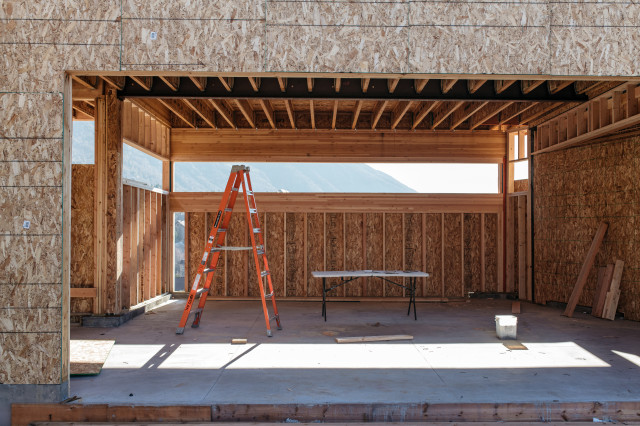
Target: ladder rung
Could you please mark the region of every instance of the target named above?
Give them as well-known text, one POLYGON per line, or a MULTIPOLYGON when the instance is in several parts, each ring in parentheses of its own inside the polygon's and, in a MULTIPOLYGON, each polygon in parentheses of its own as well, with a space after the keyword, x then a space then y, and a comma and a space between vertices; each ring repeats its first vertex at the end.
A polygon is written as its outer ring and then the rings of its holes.
POLYGON ((259 228, 253 228, 253 233, 261 233, 261 229, 259 228))
POLYGON ((270 275, 270 272, 267 270, 261 272, 261 277, 264 277, 270 275))
POLYGON ((249 196, 253 196, 253 191, 248 191, 245 193, 249 196))
POLYGON ((261 255, 265 253, 264 250, 260 249, 258 249, 257 252, 258 255, 261 255))
POLYGON ((201 294, 209 291, 209 289, 201 288, 197 290, 196 295, 197 296, 201 295, 201 294))
POLYGON ((239 191, 239 188, 233 187, 232 186, 232 191, 237 192, 239 191))
POLYGON ((203 310, 203 308, 198 308, 189 312, 189 316, 199 313, 201 313, 203 310))
POLYGON ((251 214, 256 214, 257 212, 257 208, 251 208, 249 209, 250 213, 251 214))
POLYGON ((208 268, 204 270, 203 273, 210 273, 215 271, 215 268, 208 268))
POLYGON ((233 208, 225 208, 224 211, 227 212, 232 212, 233 210, 233 208))
POLYGON ((218 228, 218 233, 226 232, 228 230, 225 228, 218 228))
POLYGON ((263 295, 265 296, 265 299, 271 299, 273 297, 273 293, 271 293, 263 295))

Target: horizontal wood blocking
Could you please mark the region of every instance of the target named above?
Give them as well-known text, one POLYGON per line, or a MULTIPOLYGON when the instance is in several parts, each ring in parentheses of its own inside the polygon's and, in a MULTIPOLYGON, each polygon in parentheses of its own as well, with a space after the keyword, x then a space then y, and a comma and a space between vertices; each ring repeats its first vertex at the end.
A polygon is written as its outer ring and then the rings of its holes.
POLYGON ((538 126, 534 144, 534 154, 549 152, 584 144, 599 138, 636 129, 640 122, 640 115, 638 105, 640 89, 634 82, 624 86, 620 86, 538 126))
POLYGON ((317 162, 321 161, 342 162, 371 161, 396 162, 447 162, 470 163, 500 163, 505 153, 505 134, 497 131, 475 132, 462 131, 453 133, 446 131, 387 132, 375 131, 341 131, 271 130, 258 132, 250 130, 178 129, 171 129, 171 161, 234 161, 238 159, 245 161, 317 162))
MULTIPOLYGON (((502 203, 502 195, 498 194, 376 194, 350 193, 256 193, 256 200, 260 211, 268 212, 398 212, 435 213, 439 212, 456 213, 468 212, 477 213, 499 213, 502 203)), ((215 211, 220 202, 223 193, 203 192, 174 192, 169 194, 169 204, 172 212, 208 212, 215 211)), ((236 210, 242 212, 240 205, 236 210)))
POLYGON ((168 160, 169 152, 169 138, 170 132, 169 127, 164 124, 130 101, 124 100, 122 108, 122 136, 125 143, 138 149, 160 160, 168 160))

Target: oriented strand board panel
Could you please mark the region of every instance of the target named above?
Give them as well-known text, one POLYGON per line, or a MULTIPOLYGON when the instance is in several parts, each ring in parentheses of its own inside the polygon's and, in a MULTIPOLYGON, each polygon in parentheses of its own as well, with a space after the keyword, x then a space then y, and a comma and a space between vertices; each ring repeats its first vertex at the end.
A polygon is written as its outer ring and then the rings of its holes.
POLYGON ((286 297, 305 297, 306 284, 304 277, 305 273, 304 268, 305 263, 304 218, 304 213, 286 213, 286 267, 285 271, 286 297))
POLYGON ((0 136, 4 138, 62 138, 62 105, 63 99, 60 93, 43 94, 39 93, 0 93, 0 121, 3 125, 0 136))
POLYGON ((462 260, 461 245, 461 233, 463 232, 460 214, 444 213, 444 271, 445 293, 446 297, 464 297, 464 290, 461 267, 462 260))
MULTIPOLYGON (((423 247, 422 243, 423 235, 422 221, 423 215, 418 213, 408 213, 404 215, 404 263, 403 270, 417 270, 426 272, 423 266, 423 247)), ((416 279, 416 296, 423 296, 423 290, 426 285, 426 278, 416 279)), ((409 284, 408 279, 405 279, 405 284, 409 284)))
POLYGON ((324 247, 324 213, 307 213, 307 244, 306 248, 307 252, 307 295, 317 297, 322 295, 322 283, 321 279, 312 277, 312 271, 320 271, 325 270, 324 263, 325 250, 324 247))
POLYGON ((99 374, 115 342, 114 340, 70 340, 70 375, 74 376, 93 375, 99 374))
POLYGON ((13 236, 3 235, 0 239, 0 252, 3 256, 0 260, 0 283, 19 283, 23 284, 32 283, 60 283, 62 263, 62 237, 58 235, 13 236))
POLYGON ((12 139, 0 137, 0 161, 22 160, 27 159, 38 162, 47 161, 62 161, 62 138, 47 139, 29 138, 12 139))
MULTIPOLYGON (((360 213, 346 213, 344 216, 345 235, 344 236, 345 270, 360 270, 365 269, 365 258, 363 255, 364 246, 363 245, 363 218, 364 214, 360 213)), ((345 296, 350 297, 357 297, 363 295, 365 281, 362 277, 345 286, 345 296)))
MULTIPOLYGON (((227 257, 227 296, 247 296, 249 282, 248 281, 248 262, 249 250, 237 251, 233 250, 226 253, 227 257)), ((239 207, 232 214, 227 233, 227 246, 232 247, 249 247, 248 227, 246 215, 239 207)), ((203 241, 202 247, 204 247, 204 236, 203 241)))
MULTIPOLYGON (((402 270, 404 266, 403 261, 403 215, 394 213, 392 214, 385 214, 384 224, 385 228, 384 252, 385 270, 402 270)), ((385 288, 384 297, 396 297, 404 295, 404 289, 392 284, 385 282, 384 285, 385 288)))
POLYGON ((497 292, 502 290, 498 288, 498 273, 502 273, 498 269, 498 214, 485 214, 484 232, 485 238, 485 291, 490 292, 497 292))
POLYGON ((618 311, 624 313, 626 319, 640 320, 640 307, 638 303, 640 278, 637 273, 640 263, 640 241, 637 229, 640 206, 637 195, 640 184, 637 172, 640 156, 637 136, 616 141, 593 144, 569 150, 540 155, 535 158, 534 189, 534 261, 536 300, 540 302, 550 301, 567 302, 573 288, 596 230, 600 222, 609 222, 609 227, 577 305, 591 306, 597 283, 597 268, 619 259, 625 262, 621 283, 621 293, 618 311))
POLYGON ((266 212, 265 228, 267 256, 270 268, 272 282, 276 298, 281 298, 285 296, 284 286, 285 272, 285 213, 276 213, 266 212))
POLYGON ((464 286, 465 292, 478 292, 481 288, 481 281, 480 283, 481 273, 480 241, 481 235, 480 229, 481 221, 481 214, 464 214, 464 286))
MULTIPOLYGON (((344 261, 344 256, 345 244, 344 235, 344 214, 340 213, 327 213, 325 216, 325 236, 326 258, 326 270, 331 271, 345 270, 344 261)), ((328 296, 345 296, 345 285, 332 291, 328 296)), ((338 283, 339 279, 326 279, 326 285, 329 287, 338 283)))
POLYGON ((188 244, 189 248, 188 259, 184 260, 189 264, 184 268, 188 271, 187 290, 190 290, 196 275, 198 267, 202 259, 204 247, 206 242, 205 231, 205 213, 189 213, 188 218, 189 240, 188 244))
POLYGON ((26 333, 8 333, 0 332, 0 357, 3 361, 3 365, 0 371, 0 382, 4 384, 21 384, 25 383, 36 384, 52 384, 61 383, 60 370, 61 336, 59 332, 50 333, 46 332, 26 333), (15 350, 27 346, 30 350, 15 350))
MULTIPOLYGON (((94 231, 94 166, 77 164, 72 166, 71 235, 71 256, 70 271, 71 287, 94 287, 94 271, 95 267, 94 254, 94 243, 93 239, 94 231)), ((93 313, 93 298, 71 298, 71 313, 93 313)))
POLYGON ((422 296, 431 297, 440 297, 444 296, 442 289, 443 278, 442 275, 442 214, 436 213, 425 213, 425 231, 424 235, 425 243, 425 255, 426 259, 425 268, 425 272, 429 272, 430 276, 427 280, 427 284, 422 296))
MULTIPOLYGON (((255 263, 253 250, 247 251, 248 261, 248 296, 253 297, 260 297, 260 290, 255 263)), ((265 213, 259 213, 259 222, 263 230, 263 236, 265 244, 267 244, 266 239, 266 235, 264 232, 264 228, 265 220, 264 222, 265 213)), ((269 294, 267 281, 263 278, 259 279, 262 283, 266 294, 269 294)), ((262 272, 264 269, 262 259, 262 255, 258 255, 259 259, 259 263, 262 272)), ((256 245, 260 245, 258 235, 255 236, 256 245)), ((248 236, 248 246, 251 246, 250 236, 248 236)), ((254 226, 258 226, 257 225, 254 221, 254 226)), ((267 261, 269 264, 269 260, 267 256, 267 261)), ((246 215, 243 211, 242 215, 246 215)))
POLYGON ((62 215, 62 188, 56 187, 0 187, 0 211, 4 212, 7 216, 6 220, 0 221, 0 234, 27 234, 31 233, 44 234, 60 234, 62 230, 60 219, 62 215), (29 230, 22 228, 25 220, 31 221, 29 230))
MULTIPOLYGON (((366 213, 364 218, 365 222, 366 242, 367 240, 366 251, 366 269, 380 270, 384 270, 384 224, 383 226, 384 216, 382 213, 366 213)), ((379 279, 371 278, 367 278, 365 286, 365 295, 379 297, 383 295, 383 287, 379 279)))

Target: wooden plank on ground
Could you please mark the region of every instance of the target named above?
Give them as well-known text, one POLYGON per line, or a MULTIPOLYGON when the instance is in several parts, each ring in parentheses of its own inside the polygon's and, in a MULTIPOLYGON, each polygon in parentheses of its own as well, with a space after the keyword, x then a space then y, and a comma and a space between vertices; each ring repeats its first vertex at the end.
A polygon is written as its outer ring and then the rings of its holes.
POLYGON ((602 222, 597 230, 580 272, 572 293, 567 304, 567 306, 563 314, 568 317, 572 317, 574 311, 587 280, 590 271, 592 267, 599 249, 608 227, 607 222, 602 222))
POLYGON ((413 340, 413 335, 380 335, 378 336, 367 336, 345 337, 336 337, 335 339, 336 343, 350 343, 371 342, 386 341, 409 340, 413 340))
POLYGON ((114 340, 70 340, 70 376, 98 375, 100 372, 115 342, 114 340))
POLYGON ((620 294, 620 284, 624 263, 622 260, 616 260, 612 279, 610 288, 607 294, 604 306, 603 313, 602 317, 610 320, 614 320, 619 300, 620 294))
POLYGON ((603 311, 607 293, 610 287, 614 269, 614 264, 609 264, 605 267, 599 268, 598 278, 596 291, 595 291, 591 315, 601 318, 603 311))

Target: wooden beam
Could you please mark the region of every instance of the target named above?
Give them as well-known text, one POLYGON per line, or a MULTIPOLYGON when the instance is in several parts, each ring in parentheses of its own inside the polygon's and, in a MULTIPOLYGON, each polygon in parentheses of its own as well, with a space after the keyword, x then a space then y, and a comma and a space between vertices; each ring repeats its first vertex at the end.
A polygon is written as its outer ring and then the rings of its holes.
POLYGON ((236 127, 231 110, 227 108, 224 104, 222 100, 213 99, 209 99, 210 103, 229 125, 230 127, 235 129, 236 127))
POLYGON ((600 267, 598 273, 598 278, 596 288, 593 299, 591 315, 597 317, 602 317, 605 302, 607 293, 610 287, 613 276, 614 268, 614 264, 609 264, 605 267, 600 267))
POLYGON ((171 90, 176 91, 179 89, 180 83, 180 77, 170 76, 159 76, 159 77, 171 90))
POLYGON ((312 129, 316 129, 315 117, 314 102, 312 98, 311 100, 309 100, 310 107, 310 111, 311 123, 312 129))
POLYGON ((368 87, 370 83, 370 78, 362 78, 361 81, 361 87, 363 92, 366 93, 367 93, 368 87))
POLYGON ((572 317, 576 306, 581 295, 589 274, 607 230, 609 224, 602 222, 597 230, 582 267, 571 295, 567 303, 567 306, 563 314, 568 317, 572 317))
POLYGON ((413 105, 413 101, 399 101, 392 113, 391 129, 395 129, 407 112, 411 107, 413 105))
POLYGON ((310 94, 313 90, 314 84, 314 79, 310 77, 309 77, 305 80, 307 80, 307 89, 310 94))
POLYGON ((372 118, 371 129, 375 129, 376 126, 381 116, 384 112, 385 108, 389 101, 385 100, 383 101, 378 101, 375 106, 372 114, 372 118))
POLYGON ((152 87, 153 81, 153 77, 149 76, 131 76, 132 81, 133 80, 144 89, 148 91, 150 91, 152 87))
POLYGON ((254 112, 249 103, 246 99, 234 99, 237 106, 251 127, 255 129, 255 121, 253 116, 254 112))
POLYGON ((335 92, 338 93, 340 92, 341 88, 341 78, 337 77, 339 78, 335 78, 334 83, 335 92))
POLYGON ((554 102, 550 103, 544 102, 546 103, 535 103, 525 110, 519 112, 519 114, 524 114, 520 118, 520 124, 528 124, 531 122, 557 108, 562 106, 564 104, 561 102, 554 102))
POLYGON ((293 107, 291 100, 287 99, 284 102, 285 106, 291 126, 292 129, 296 129, 295 118, 293 107))
POLYGON ((166 107, 178 117, 191 128, 195 128, 198 126, 196 124, 193 110, 188 107, 185 103, 180 100, 174 99, 159 99, 157 100, 166 107))
POLYGON ((469 93, 473 94, 474 93, 481 87, 485 84, 487 80, 468 80, 468 89, 469 93))
POLYGON ((548 83, 549 93, 554 94, 569 86, 575 82, 571 81, 572 80, 565 81, 549 80, 548 83))
POLYGON ((287 82, 287 78, 282 77, 278 76, 277 79, 281 92, 286 92, 287 82))
POLYGON ((247 77, 250 84, 255 92, 258 92, 260 87, 261 82, 261 78, 259 77, 247 77))
POLYGON ((517 116, 534 107, 538 104, 534 102, 532 103, 520 102, 514 102, 513 104, 506 108, 500 113, 499 124, 501 125, 517 117, 517 116))
POLYGON ((638 112, 638 101, 635 93, 637 85, 635 84, 628 84, 626 87, 626 116, 627 118, 637 114, 638 112))
POLYGON ((485 106, 472 117, 471 118, 470 126, 470 130, 474 130, 478 127, 482 125, 505 109, 511 106, 514 102, 503 102, 505 103, 492 102, 485 106))
POLYGON ((338 100, 334 100, 332 116, 332 122, 331 127, 334 131, 336 128, 336 124, 338 108, 338 100))
POLYGON ((620 286, 624 264, 623 261, 618 259, 615 263, 613 275, 610 288, 606 296, 603 311, 602 318, 611 320, 615 320, 615 315, 619 301, 620 293, 621 295, 620 286))
POLYGON ((240 159, 247 161, 310 162, 372 162, 376 161, 391 162, 427 162, 496 163, 501 161, 505 153, 504 133, 480 131, 422 131, 402 132, 361 129, 356 132, 349 130, 291 130, 285 129, 256 131, 251 129, 240 130, 220 129, 171 129, 171 161, 236 161, 240 159))
POLYGON ((353 111, 352 125, 351 128, 355 130, 357 123, 362 106, 363 101, 361 100, 357 100, 353 111))
POLYGON ((73 109, 91 118, 95 117, 95 108, 86 102, 84 101, 75 101, 77 102, 73 102, 73 109))
POLYGON ((414 87, 417 93, 421 93, 424 88, 428 82, 430 80, 428 79, 414 79, 414 87))
POLYGON ((541 85, 546 81, 544 80, 522 80, 521 83, 521 90, 523 94, 527 94, 529 93, 541 85))
POLYGON ((94 90, 98 88, 98 83, 99 81, 97 76, 86 76, 72 75, 72 79, 78 83, 86 88, 94 90))
POLYGON ((269 100, 260 98, 259 101, 262 108, 272 128, 272 129, 276 129, 275 119, 274 117, 274 113, 269 100))
POLYGON ((107 76, 103 75, 101 76, 100 76, 103 80, 118 90, 122 90, 124 88, 125 84, 125 80, 126 80, 124 76, 107 76))
POLYGON ((234 84, 234 78, 232 77, 218 77, 224 88, 229 92, 231 92, 233 88, 234 84))
POLYGON ((98 81, 96 88, 89 88, 85 85, 81 84, 72 78, 71 82, 72 94, 72 101, 85 101, 94 102, 96 98, 103 95, 104 91, 104 82, 101 80, 98 81))
POLYGON ((215 129, 217 126, 215 122, 215 113, 213 108, 209 102, 208 104, 205 100, 199 99, 194 99, 186 98, 182 100, 211 127, 215 129))
MULTIPOLYGON (((206 89, 207 83, 207 77, 203 77, 189 76, 189 78, 196 86, 200 91, 204 91, 206 89)), ((230 87, 229 89, 225 84, 225 89, 226 87, 228 91, 230 91, 230 87)), ((223 82, 227 80, 222 79, 223 82)), ((231 86, 233 85, 232 83, 231 86)))
POLYGON ((583 94, 599 85, 602 81, 584 81, 580 80, 575 82, 575 90, 577 94, 583 94))
POLYGON ((130 99, 131 103, 152 117, 166 126, 171 128, 171 118, 172 112, 163 104, 156 99, 134 98, 130 99))
POLYGON ((452 121, 451 125, 450 130, 454 130, 456 128, 489 103, 490 102, 484 101, 476 101, 472 102, 467 102, 462 109, 461 107, 455 111, 452 117, 452 121))
POLYGON ((412 131, 416 128, 432 110, 440 104, 440 101, 424 101, 421 105, 416 114, 415 112, 412 127, 412 131))
POLYGON ((496 80, 495 83, 495 90, 498 94, 503 92, 516 82, 518 80, 496 80))
POLYGON ((392 79, 387 79, 387 84, 389 93, 393 93, 395 90, 400 80, 399 78, 390 78, 392 79))
POLYGON ((96 298, 97 296, 97 289, 95 288, 71 288, 70 291, 70 297, 75 298, 96 298))
POLYGON ((442 80, 441 81, 441 90, 443 94, 445 94, 449 92, 453 86, 457 83, 458 79, 444 79, 442 80))
POLYGON ((443 101, 440 105, 438 110, 435 112, 433 122, 430 129, 434 129, 441 123, 454 112, 465 103, 462 101, 443 101))
MULTIPOLYGON (((439 213, 443 212, 454 213, 497 213, 501 208, 502 198, 500 194, 376 194, 354 193, 259 193, 255 195, 260 201, 260 207, 262 212, 284 212, 377 213, 385 212, 418 213, 439 213)), ((222 194, 218 192, 173 192, 169 194, 171 211, 203 212, 212 210, 212 207, 218 204, 222 194)))

